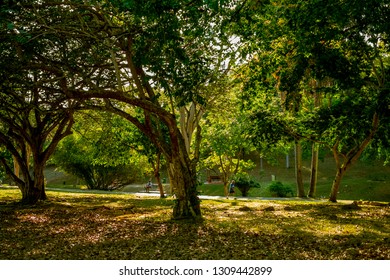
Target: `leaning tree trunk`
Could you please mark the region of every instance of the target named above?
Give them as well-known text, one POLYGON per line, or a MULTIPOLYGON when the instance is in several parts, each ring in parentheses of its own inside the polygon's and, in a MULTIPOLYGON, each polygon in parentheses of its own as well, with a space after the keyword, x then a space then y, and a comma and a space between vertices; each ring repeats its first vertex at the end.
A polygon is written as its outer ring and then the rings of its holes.
POLYGON ((337 202, 337 196, 340 186, 343 177, 347 171, 359 158, 365 149, 370 143, 376 133, 379 126, 379 115, 375 112, 373 116, 372 128, 369 134, 356 146, 351 148, 348 152, 343 155, 338 152, 340 141, 336 141, 336 142, 332 148, 333 155, 336 163, 337 169, 336 175, 332 185, 331 193, 329 199, 329 201, 333 202, 337 202), (342 162, 340 156, 342 156, 343 160, 342 162))
POLYGON ((337 197, 342 179, 345 173, 346 169, 345 167, 339 167, 337 170, 335 178, 333 182, 329 199, 330 202, 337 202, 337 197))
POLYGON ((165 195, 164 188, 162 184, 160 174, 156 175, 155 176, 157 183, 160 195, 160 198, 164 198, 166 197, 165 195))

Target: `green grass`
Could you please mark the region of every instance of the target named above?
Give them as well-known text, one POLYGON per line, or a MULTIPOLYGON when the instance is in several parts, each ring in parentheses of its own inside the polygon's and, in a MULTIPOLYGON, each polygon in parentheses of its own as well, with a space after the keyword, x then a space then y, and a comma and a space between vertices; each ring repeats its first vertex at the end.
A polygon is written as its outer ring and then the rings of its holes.
POLYGON ((45 259, 70 259, 74 260, 119 259, 127 260, 136 259, 170 259, 279 259, 390 259, 390 206, 365 203, 357 204, 298 201, 230 200, 222 199, 201 201, 203 220, 197 222, 191 221, 172 221, 171 217, 174 200, 148 197, 139 197, 129 194, 101 193, 97 194, 48 191, 49 200, 33 206, 22 206, 17 203, 21 195, 17 189, 0 188, 0 259, 18 260, 45 259))
POLYGON ((79 180, 75 177, 73 176, 60 171, 54 166, 48 166, 45 170, 45 177, 48 183, 53 186, 57 187, 66 186, 72 186, 76 187, 80 184, 79 180))
MULTIPOLYGON (((337 199, 346 200, 390 201, 390 166, 385 166, 380 162, 369 162, 359 161, 349 170, 343 179, 337 199)), ((281 181, 283 184, 290 185, 295 192, 295 178, 293 160, 290 163, 291 167, 287 170, 285 167, 284 159, 281 159, 278 165, 274 166, 264 163, 264 170, 256 169, 250 173, 252 177, 261 184, 261 188, 249 190, 249 197, 271 197, 272 195, 268 188, 271 183, 271 175, 276 176, 276 180, 281 181)), ((332 158, 328 157, 319 163, 319 172, 316 196, 319 198, 328 198, 335 173, 334 162, 332 158)), ((86 187, 73 176, 68 175, 58 171, 52 165, 46 169, 45 175, 48 183, 48 187, 59 189, 85 189, 86 187)), ((205 184, 197 188, 202 195, 220 196, 224 196, 223 184, 205 184)), ((303 171, 305 188, 306 194, 309 188, 310 168, 310 161, 305 159, 303 166, 303 171)), ((129 192, 140 192, 144 191, 142 183, 137 186, 126 187, 120 191, 129 192)), ((238 190, 236 195, 241 195, 238 190)), ((169 187, 165 188, 169 193, 169 187)))
MULTIPOLYGON (((344 200, 357 200, 380 201, 385 201, 390 202, 390 187, 388 182, 376 181, 362 183, 361 179, 349 178, 344 179, 337 199, 344 200)), ((220 196, 224 196, 223 184, 204 184, 198 188, 202 195, 220 196)), ((272 197, 273 195, 269 190, 269 185, 272 182, 264 182, 260 188, 252 188, 249 192, 249 197, 272 197)), ((327 181, 322 182, 320 181, 317 186, 316 196, 319 198, 323 198, 327 199, 329 197, 331 182, 327 181)), ((296 192, 296 188, 294 182, 284 182, 289 186, 296 192)), ((310 185, 306 182, 305 187, 307 193, 310 185)), ((241 194, 238 189, 236 195, 240 196, 241 194)))
MULTIPOLYGON (((390 202, 390 166, 383 166, 383 162, 369 162, 359 161, 349 170, 343 179, 340 188, 338 198, 342 200, 359 200, 382 201, 390 202)), ((257 169, 251 172, 251 176, 261 184, 261 188, 249 190, 249 197, 271 197, 272 195, 269 191, 268 187, 272 183, 271 179, 271 175, 275 176, 277 181, 281 181, 284 184, 290 186, 296 193, 295 174, 294 165, 287 170, 284 166, 284 162, 281 160, 278 166, 272 166, 264 163, 264 170, 261 171, 257 169)), ((329 196, 332 184, 335 174, 334 162, 332 158, 327 158, 319 163, 319 171, 316 196, 319 198, 328 198, 329 196)), ((209 195, 223 195, 223 188, 222 184, 205 184, 199 188, 202 194, 209 195)), ((305 160, 303 166, 303 173, 304 179, 305 191, 307 194, 309 189, 310 167, 310 160, 305 160)), ((237 195, 241 194, 238 190, 237 195)))

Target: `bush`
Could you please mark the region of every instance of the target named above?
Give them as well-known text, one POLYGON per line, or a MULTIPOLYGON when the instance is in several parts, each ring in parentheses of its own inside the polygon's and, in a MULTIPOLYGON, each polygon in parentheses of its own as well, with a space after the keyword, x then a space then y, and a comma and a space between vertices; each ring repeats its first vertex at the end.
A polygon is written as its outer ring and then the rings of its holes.
POLYGON ((68 163, 59 163, 58 168, 66 173, 71 174, 83 180, 85 183, 88 189, 101 190, 108 190, 110 191, 123 188, 123 186, 133 183, 137 179, 141 179, 141 177, 137 177, 137 174, 141 174, 137 168, 130 165, 108 166, 93 164, 89 162, 85 162, 81 164, 73 162, 68 163))
POLYGON ((289 186, 284 185, 281 182, 277 181, 278 182, 273 182, 269 187, 270 193, 278 197, 287 197, 289 193, 292 197, 294 195, 293 192, 292 188, 289 186))
POLYGON ((61 141, 58 146, 52 158, 52 163, 60 170, 73 175, 83 180, 89 189, 104 190, 113 190, 122 188, 125 185, 130 184, 143 178, 143 166, 146 166, 146 160, 140 157, 132 156, 130 153, 126 154, 119 150, 115 151, 115 148, 105 147, 102 143, 100 146, 95 143, 89 142, 82 137, 76 135, 71 135, 61 141), (111 162, 108 158, 110 154, 112 158, 111 162))
POLYGON ((252 188, 260 188, 260 184, 249 179, 243 178, 239 178, 235 180, 235 185, 240 191, 242 195, 242 196, 247 197, 248 195, 249 190, 252 188))

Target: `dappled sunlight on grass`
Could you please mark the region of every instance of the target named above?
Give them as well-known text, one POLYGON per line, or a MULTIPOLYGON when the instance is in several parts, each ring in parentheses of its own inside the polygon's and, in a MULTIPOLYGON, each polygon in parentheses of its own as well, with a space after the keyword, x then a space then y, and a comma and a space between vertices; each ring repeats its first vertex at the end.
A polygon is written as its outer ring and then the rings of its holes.
POLYGON ((135 211, 129 214, 127 214, 116 216, 116 219, 121 220, 125 220, 123 219, 130 220, 141 220, 160 221, 169 220, 166 218, 170 217, 172 211, 169 209, 158 207, 154 208, 152 208, 135 211))
POLYGON ((202 200, 201 205, 203 216, 202 221, 175 221, 171 219, 174 200, 130 195, 109 194, 92 194, 48 192, 49 200, 33 206, 24 206, 16 204, 20 195, 18 190, 0 190, 0 241, 2 245, 0 259, 390 259, 390 210, 388 206, 360 205, 350 206, 350 202, 335 204, 325 202, 244 200, 202 200))
MULTIPOLYGON (((291 202, 284 203, 266 202, 261 202, 242 202, 219 204, 220 211, 216 211, 218 207, 214 207, 210 213, 206 211, 205 216, 217 226, 224 230, 236 228, 245 233, 260 236, 264 235, 273 236, 279 235, 285 237, 286 240, 293 239, 293 244, 298 245, 312 244, 310 240, 314 243, 314 247, 319 246, 319 241, 323 240, 326 242, 318 248, 323 252, 333 250, 328 246, 333 243, 338 246, 344 242, 347 246, 350 242, 353 247, 363 243, 370 244, 366 239, 376 242, 381 242, 388 240, 386 236, 389 232, 389 207, 381 208, 369 206, 365 209, 357 210, 345 210, 342 205, 336 205, 325 203, 313 203, 291 202), (369 216, 370 222, 366 221, 369 216), (356 239, 361 241, 355 243, 356 239), (359 239, 365 239, 365 242, 359 239)), ((306 259, 308 254, 307 249, 302 249, 302 256, 306 259)), ((356 250, 350 250, 353 254, 354 258, 363 252, 358 253, 356 250)), ((318 256, 320 252, 313 252, 314 256, 318 256)), ((344 259, 349 254, 342 253, 344 259)), ((389 251, 389 244, 384 247, 389 251)))

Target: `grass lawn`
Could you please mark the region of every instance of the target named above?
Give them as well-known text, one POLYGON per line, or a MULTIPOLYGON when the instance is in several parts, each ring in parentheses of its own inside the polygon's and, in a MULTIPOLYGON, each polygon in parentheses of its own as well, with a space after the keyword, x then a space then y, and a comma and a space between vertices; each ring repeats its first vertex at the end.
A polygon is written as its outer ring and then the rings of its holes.
MULTIPOLYGON (((358 161, 346 174, 342 181, 339 191, 338 199, 345 200, 359 200, 382 201, 390 202, 390 166, 383 166, 383 162, 375 161, 368 162, 358 161)), ((271 183, 271 176, 274 175, 276 179, 286 185, 290 186, 296 194, 295 173, 294 166, 285 169, 283 160, 276 166, 272 166, 268 164, 264 163, 264 170, 255 169, 251 174, 254 179, 260 183, 261 187, 257 189, 252 189, 248 192, 250 197, 268 197, 272 196, 268 188, 271 183)), ((332 184, 335 174, 334 160, 328 157, 320 161, 316 196, 319 198, 328 198, 329 196, 332 184)), ((224 195, 222 184, 205 184, 199 188, 202 194, 209 195, 224 195)), ((303 172, 305 191, 308 194, 310 184, 309 180, 310 176, 310 160, 303 161, 303 172)), ((236 194, 240 195, 239 190, 236 194)))
POLYGON ((386 204, 362 203, 354 206, 349 202, 331 204, 327 202, 242 200, 203 200, 201 204, 203 215, 203 221, 172 221, 171 216, 174 200, 135 196, 130 194, 100 194, 48 191, 49 201, 42 202, 35 206, 21 206, 16 203, 22 196, 17 189, 0 188, 0 259, 85 259, 89 260, 104 259, 182 259, 186 260, 197 259, 201 260, 218 259, 343 259, 390 259, 390 207, 386 204))
MULTIPOLYGON (((366 162, 362 161, 358 161, 347 173, 343 179, 339 190, 338 199, 347 200, 358 200, 381 201, 390 202, 390 166, 383 166, 383 162, 375 161, 366 162)), ((277 181, 289 186, 296 192, 295 178, 293 161, 291 158, 291 167, 287 169, 285 166, 284 159, 280 159, 279 165, 273 166, 264 162, 264 168, 261 172, 258 167, 252 171, 251 176, 260 183, 261 187, 257 189, 250 190, 249 197, 272 197, 268 187, 271 183, 271 176, 274 175, 277 181)), ((332 183, 335 173, 334 160, 330 157, 325 157, 319 164, 319 170, 316 197, 321 198, 328 198, 330 193, 332 183)), ((59 189, 80 189, 87 188, 82 183, 73 176, 57 171, 54 166, 49 166, 45 171, 48 187, 59 189)), ((224 196, 223 185, 221 184, 204 184, 197 189, 204 195, 219 196, 224 196)), ((310 160, 307 159, 303 161, 303 172, 305 188, 307 194, 309 189, 310 167, 310 160)), ((143 187, 147 179, 143 182, 138 182, 138 185, 127 186, 122 191, 129 192, 144 191, 143 187)), ((165 190, 169 192, 169 186, 165 190)), ((237 189, 237 195, 241 194, 237 189)))

